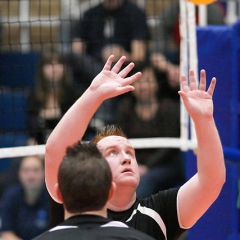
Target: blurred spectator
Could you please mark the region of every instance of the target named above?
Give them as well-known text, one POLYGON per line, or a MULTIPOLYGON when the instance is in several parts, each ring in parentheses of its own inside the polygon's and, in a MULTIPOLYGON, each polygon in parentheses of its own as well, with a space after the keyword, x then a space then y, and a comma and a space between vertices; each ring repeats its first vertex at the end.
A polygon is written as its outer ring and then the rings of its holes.
POLYGON ((83 4, 84 6, 88 5, 92 6, 92 1, 68 0, 60 0, 61 6, 61 13, 60 17, 61 19, 61 23, 59 27, 59 33, 58 37, 60 41, 59 42, 58 47, 59 51, 64 53, 67 54, 71 52, 71 46, 72 36, 74 29, 75 24, 78 20, 81 13, 84 9, 83 4))
POLYGON ((137 5, 127 0, 104 0, 103 2, 91 8, 85 12, 83 17, 76 27, 76 33, 72 43, 72 50, 78 62, 74 61, 77 65, 76 69, 83 72, 79 73, 85 75, 89 84, 95 76, 101 71, 103 65, 112 53, 118 61, 120 56, 125 55, 128 61, 141 61, 145 60, 147 52, 147 42, 150 38, 150 35, 146 20, 146 14, 137 5), (89 64, 89 62, 94 64, 93 68, 88 68, 93 64, 89 64))
MULTIPOLYGON (((74 78, 82 85, 80 86, 88 87, 92 80, 102 69, 108 57, 112 54, 115 56, 115 61, 119 59, 120 56, 124 55, 128 58, 126 64, 130 61, 136 62, 141 61, 145 61, 147 57, 148 41, 150 38, 150 34, 146 19, 146 14, 135 4, 127 0, 105 0, 85 12, 83 17, 76 26, 76 33, 72 43, 72 64, 74 71, 74 78)), ((101 129, 106 124, 113 122, 116 109, 115 105, 118 101, 118 98, 106 100, 95 115, 98 121, 98 128, 101 129)))
MULTIPOLYGON (((158 95, 161 87, 158 83, 156 70, 149 64, 145 64, 142 66, 135 67, 136 72, 141 70, 142 74, 139 80, 133 83, 135 90, 127 95, 127 97, 121 102, 116 119, 116 124, 119 125, 129 138, 140 138, 163 137, 171 137, 175 138, 180 137, 180 107, 179 103, 168 98, 162 98, 158 95)), ((140 183, 137 192, 137 196, 142 197, 148 197, 152 194, 156 193, 161 190, 171 188, 184 181, 184 166, 182 162, 182 156, 179 149, 165 148, 152 148, 150 149, 135 149, 136 154, 136 158, 138 161, 141 177, 140 183)))
MULTIPOLYGON (((179 89, 179 71, 180 55, 179 57, 180 49, 180 45, 179 22, 179 15, 180 9, 179 4, 179 0, 171 0, 171 2, 162 9, 159 16, 159 22, 156 28, 156 31, 153 37, 153 44, 151 50, 150 58, 155 67, 161 71, 167 74, 170 86, 174 88, 179 89)), ((221 25, 225 24, 225 12, 223 7, 219 2, 214 2, 214 3, 207 5, 207 25, 221 25)), ((198 24, 198 9, 196 6, 196 20, 198 24)))
POLYGON ((42 55, 39 63, 35 86, 33 90, 30 94, 28 101, 28 116, 30 135, 29 144, 45 144, 48 137, 53 128, 54 128, 63 115, 75 101, 79 96, 81 92, 73 83, 72 74, 64 56, 59 53, 55 52, 46 52, 42 54, 42 55))
POLYGON ((49 228, 49 195, 45 186, 44 161, 42 157, 38 156, 28 156, 21 159, 20 167, 18 173, 20 183, 12 186, 6 189, 1 200, 1 220, 2 224, 1 229, 1 238, 4 240, 29 240, 45 231, 49 228))

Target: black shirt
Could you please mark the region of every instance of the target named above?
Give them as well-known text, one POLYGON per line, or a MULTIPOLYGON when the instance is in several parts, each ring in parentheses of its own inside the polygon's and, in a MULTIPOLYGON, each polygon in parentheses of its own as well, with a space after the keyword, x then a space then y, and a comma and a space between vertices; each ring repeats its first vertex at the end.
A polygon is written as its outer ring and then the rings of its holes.
POLYGON ((179 188, 176 188, 168 190, 162 191, 154 195, 149 198, 142 199, 137 197, 136 201, 132 207, 126 211, 116 212, 108 210, 108 217, 113 220, 125 222, 127 225, 132 227, 149 235, 158 240, 174 240, 178 238, 185 230, 180 227, 179 225, 177 213, 177 195, 179 188))
POLYGON ((123 1, 122 5, 118 8, 113 10, 105 10, 102 3, 86 11, 81 21, 79 26, 76 27, 76 32, 75 36, 81 39, 87 43, 87 53, 97 58, 101 59, 101 51, 106 45, 117 44, 123 47, 126 51, 131 52, 131 44, 132 40, 150 40, 150 32, 147 24, 146 15, 143 11, 134 4, 128 1, 123 1), (112 33, 110 36, 106 36, 105 29, 107 24, 112 26, 112 33))
POLYGON ((121 240, 121 239, 136 240, 152 240, 154 239, 143 233, 132 228, 121 222, 113 221, 109 220, 109 219, 98 216, 92 215, 78 215, 65 220, 64 222, 35 238, 32 240, 69 240, 69 239, 73 240, 77 239, 82 240, 112 240, 116 239, 121 240))

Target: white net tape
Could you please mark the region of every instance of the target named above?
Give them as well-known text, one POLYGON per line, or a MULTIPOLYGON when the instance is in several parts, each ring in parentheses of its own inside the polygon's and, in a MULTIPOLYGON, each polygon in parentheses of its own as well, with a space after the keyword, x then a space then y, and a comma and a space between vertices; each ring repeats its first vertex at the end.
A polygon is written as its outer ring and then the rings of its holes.
MULTIPOLYGON (((142 148, 182 148, 186 150, 188 149, 192 150, 196 148, 197 144, 196 140, 189 140, 177 138, 142 138, 140 139, 129 139, 129 140, 133 147, 137 149, 142 148)), ((19 157, 31 155, 44 155, 45 153, 45 145, 37 145, 35 146, 25 146, 17 147, 1 148, 0 151, 0 159, 2 158, 6 158, 19 157)))

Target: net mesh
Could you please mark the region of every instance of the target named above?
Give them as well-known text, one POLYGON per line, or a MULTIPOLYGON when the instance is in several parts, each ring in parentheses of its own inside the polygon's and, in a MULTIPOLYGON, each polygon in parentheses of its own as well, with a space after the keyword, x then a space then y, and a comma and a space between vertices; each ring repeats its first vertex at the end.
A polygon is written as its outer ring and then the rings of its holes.
MULTIPOLYGON (((27 99, 30 91, 35 85, 35 81, 39 59, 41 52, 47 49, 56 49, 60 52, 68 54, 71 49, 71 37, 74 27, 80 16, 88 9, 98 4, 101 0, 20 0, 13 0, 9 1, 0 0, 1 28, 0 63, 0 158, 7 158, 34 154, 32 153, 44 154, 45 150, 45 145, 29 146, 28 140, 29 136, 29 131, 27 123, 27 114, 28 110, 27 99)), ((131 0, 146 12, 148 25, 152 34, 154 35, 159 21, 158 17, 161 10, 165 6, 174 1, 172 0, 166 0, 162 1, 156 0, 131 0)), ((176 147, 187 146, 187 149, 192 149, 196 147, 196 142, 185 139, 157 138, 159 139, 132 139, 133 147, 140 148, 145 148, 150 146, 159 147, 163 146, 176 147)))

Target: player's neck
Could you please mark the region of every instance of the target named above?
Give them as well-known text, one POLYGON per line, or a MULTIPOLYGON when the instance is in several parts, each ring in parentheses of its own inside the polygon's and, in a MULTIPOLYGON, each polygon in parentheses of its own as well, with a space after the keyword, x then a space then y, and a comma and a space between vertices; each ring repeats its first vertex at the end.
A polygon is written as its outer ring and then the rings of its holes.
POLYGON ((116 192, 113 197, 113 198, 108 201, 107 208, 113 211, 123 211, 128 209, 133 205, 136 200, 136 191, 127 193, 125 188, 125 191, 121 192, 122 191, 116 191, 116 192))
POLYGON ((79 213, 69 213, 69 212, 65 210, 64 214, 64 218, 65 220, 71 217, 78 215, 93 215, 100 216, 106 218, 107 218, 107 209, 105 206, 103 209, 94 211, 87 211, 79 213))

